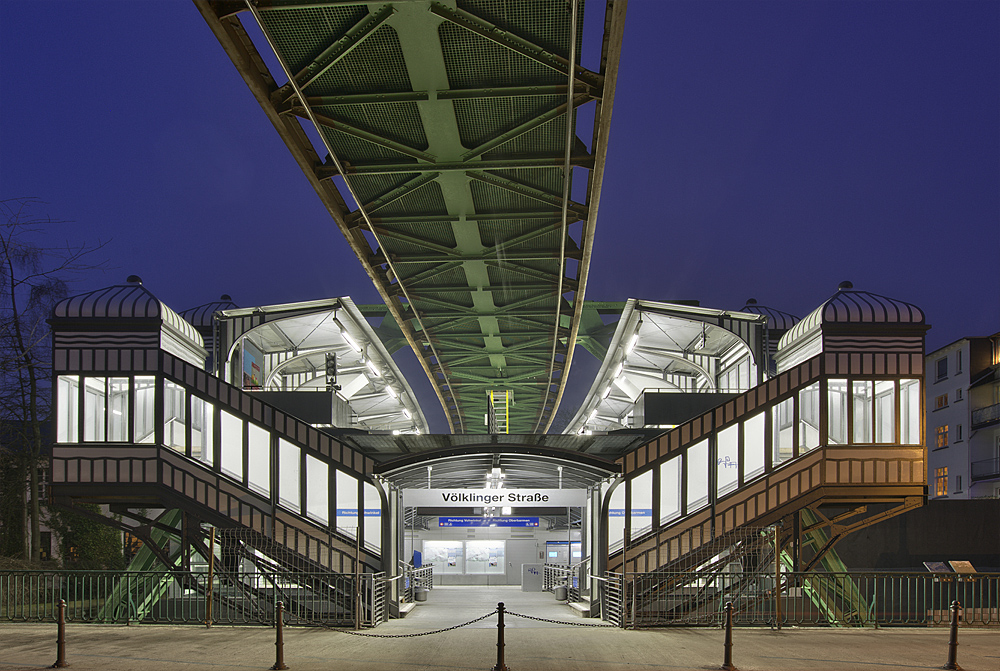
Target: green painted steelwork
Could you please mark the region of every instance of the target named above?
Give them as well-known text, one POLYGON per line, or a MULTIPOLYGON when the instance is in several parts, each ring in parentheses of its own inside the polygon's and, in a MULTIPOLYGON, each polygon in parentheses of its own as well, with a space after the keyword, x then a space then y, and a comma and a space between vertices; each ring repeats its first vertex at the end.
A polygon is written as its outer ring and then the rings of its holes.
POLYGON ((577 338, 590 352, 599 354, 605 335, 596 322, 584 324, 584 295, 591 256, 624 23, 625 0, 590 3, 605 10, 603 40, 594 44, 583 44, 584 0, 398 0, 393 2, 264 0, 250 2, 194 0, 381 294, 399 331, 383 323, 379 330, 391 351, 408 342, 431 380, 453 433, 487 433, 483 412, 490 390, 513 390, 509 430, 515 434, 547 431, 562 397, 577 338), (594 126, 577 137, 577 109, 592 106, 594 126), (580 66, 583 48, 600 54, 598 72, 580 66), (572 201, 573 180, 585 180, 584 202, 572 201), (269 71, 261 54, 275 53, 282 67, 269 71), (253 41, 258 25, 265 37, 253 41))

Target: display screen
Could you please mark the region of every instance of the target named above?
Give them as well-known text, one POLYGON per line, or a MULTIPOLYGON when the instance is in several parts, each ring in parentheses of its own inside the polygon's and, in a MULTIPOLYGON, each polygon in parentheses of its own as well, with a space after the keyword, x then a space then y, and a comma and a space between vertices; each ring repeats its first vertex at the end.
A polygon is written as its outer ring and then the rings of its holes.
POLYGON ((260 349, 255 346, 250 340, 244 339, 243 343, 242 364, 242 385, 244 389, 262 389, 264 381, 263 374, 263 355, 260 349))

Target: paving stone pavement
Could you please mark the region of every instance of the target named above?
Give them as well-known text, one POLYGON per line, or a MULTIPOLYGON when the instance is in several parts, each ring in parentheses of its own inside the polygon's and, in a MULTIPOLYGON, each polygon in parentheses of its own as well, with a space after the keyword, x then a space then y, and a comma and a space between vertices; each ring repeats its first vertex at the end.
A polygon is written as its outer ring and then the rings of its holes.
MULTIPOLYGON (((511 671, 594 671, 676 669, 718 669, 723 660, 723 631, 703 628, 628 631, 534 621, 507 616, 505 663, 511 671)), ((275 662, 274 629, 262 627, 139 625, 93 625, 67 624, 67 659, 73 670, 86 671, 267 669, 275 662)), ((791 628, 778 632, 767 629, 735 629, 733 661, 742 671, 810 669, 886 671, 941 668, 948 659, 948 628, 850 629, 791 628)), ((496 615, 472 625, 438 634, 408 638, 367 638, 319 628, 285 628, 285 662, 291 670, 342 671, 489 670, 497 661, 496 615)), ((437 588, 408 617, 383 624, 370 633, 411 634, 458 624, 491 612, 501 600, 510 611, 567 622, 590 623, 547 594, 522 593, 516 588, 437 588)), ((0 671, 46 668, 56 659, 56 628, 54 624, 0 623, 0 671)), ((1000 671, 1000 629, 961 628, 958 662, 967 671, 1000 671)))

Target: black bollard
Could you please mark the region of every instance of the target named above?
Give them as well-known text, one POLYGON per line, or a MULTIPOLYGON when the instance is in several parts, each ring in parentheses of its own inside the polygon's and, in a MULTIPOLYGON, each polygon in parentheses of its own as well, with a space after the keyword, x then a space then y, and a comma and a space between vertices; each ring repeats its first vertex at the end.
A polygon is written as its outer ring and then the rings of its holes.
POLYGON ((724 663, 720 668, 726 671, 736 671, 736 667, 732 663, 732 649, 733 645, 732 638, 732 630, 733 606, 731 602, 727 602, 725 606, 725 632, 724 655, 724 663))
POLYGON ((50 668, 60 668, 69 666, 65 659, 65 621, 66 601, 60 598, 57 605, 58 614, 57 624, 58 622, 57 647, 57 660, 50 668))
POLYGON ((270 669, 276 671, 284 670, 290 668, 283 662, 283 602, 279 601, 276 604, 276 660, 274 665, 270 669))
POLYGON ((958 632, 960 604, 956 599, 951 606, 951 614, 950 633, 948 663, 942 668, 952 670, 957 670, 961 671, 961 668, 957 663, 958 632))
POLYGON ((497 660, 496 664, 491 671, 509 671, 504 662, 504 602, 499 602, 497 608, 498 617, 497 652, 497 660))

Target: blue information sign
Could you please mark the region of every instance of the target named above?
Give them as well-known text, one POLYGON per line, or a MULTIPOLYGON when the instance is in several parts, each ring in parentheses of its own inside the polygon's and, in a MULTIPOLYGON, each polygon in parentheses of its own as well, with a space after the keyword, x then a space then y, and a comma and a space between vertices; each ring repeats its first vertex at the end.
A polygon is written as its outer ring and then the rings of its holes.
POLYGON ((492 526, 503 527, 539 527, 539 517, 496 517, 492 518, 472 517, 439 517, 439 527, 488 527, 492 526))

